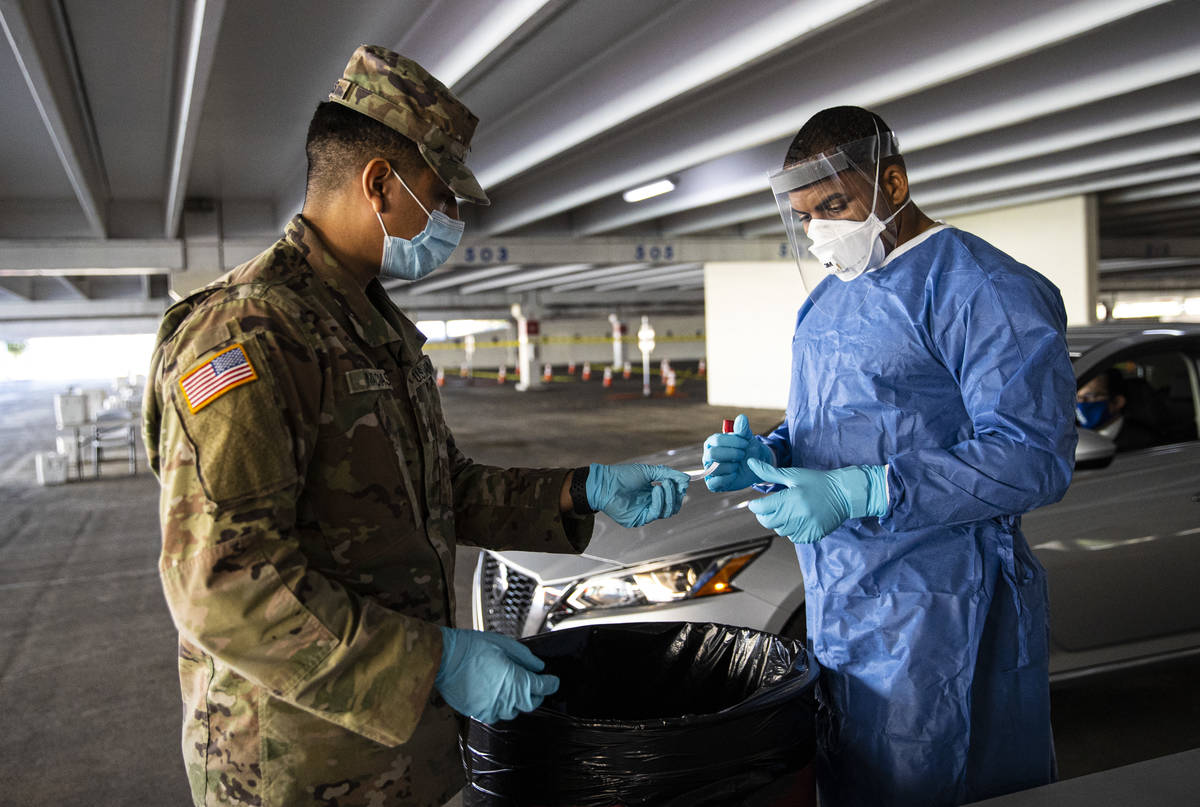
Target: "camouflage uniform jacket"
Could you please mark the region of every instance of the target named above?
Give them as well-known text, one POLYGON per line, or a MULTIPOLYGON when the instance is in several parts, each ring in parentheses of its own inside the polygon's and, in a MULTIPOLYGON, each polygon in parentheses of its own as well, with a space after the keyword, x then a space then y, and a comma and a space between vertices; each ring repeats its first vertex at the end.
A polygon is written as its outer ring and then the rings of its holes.
POLYGON ((581 552, 591 535, 592 520, 560 515, 559 498, 567 470, 503 469, 476 465, 458 450, 444 421, 430 360, 420 351, 424 339, 374 279, 365 291, 331 256, 299 215, 272 248, 171 308, 161 324, 145 400, 144 429, 151 466, 161 480, 161 584, 180 636, 179 668, 184 706, 183 752, 195 804, 441 805, 463 785, 455 715, 432 688, 441 655, 440 625, 452 625, 455 543, 554 552, 581 552), (226 355, 242 358, 239 383, 187 388, 184 381, 218 366, 213 359, 226 355))

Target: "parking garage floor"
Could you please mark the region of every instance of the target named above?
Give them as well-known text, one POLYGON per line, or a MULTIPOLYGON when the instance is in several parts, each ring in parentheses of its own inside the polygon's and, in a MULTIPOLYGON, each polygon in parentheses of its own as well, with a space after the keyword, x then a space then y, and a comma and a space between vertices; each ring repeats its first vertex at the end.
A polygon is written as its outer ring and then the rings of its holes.
MULTIPOLYGON (((123 477, 119 462, 103 479, 44 489, 34 483, 33 453, 53 447, 52 386, 0 382, 0 717, 0 805, 186 805, 189 801, 178 748, 180 704, 175 676, 175 636, 157 581, 157 486, 152 476, 123 477)), ((446 416, 460 446, 477 461, 501 465, 566 466, 615 461, 668 448, 699 444, 729 412, 705 404, 703 381, 685 378, 676 397, 640 398, 638 382, 618 379, 610 390, 598 382, 557 384, 527 395, 480 380, 470 387, 451 377, 443 394, 446 416)), ((1200 659, 1058 686, 1052 700, 1061 775, 1068 778, 1200 746, 1200 659)), ((462 549, 458 566, 459 624, 466 624, 474 551, 462 549)), ((781 416, 776 410, 749 410, 752 428, 766 430, 781 416)))

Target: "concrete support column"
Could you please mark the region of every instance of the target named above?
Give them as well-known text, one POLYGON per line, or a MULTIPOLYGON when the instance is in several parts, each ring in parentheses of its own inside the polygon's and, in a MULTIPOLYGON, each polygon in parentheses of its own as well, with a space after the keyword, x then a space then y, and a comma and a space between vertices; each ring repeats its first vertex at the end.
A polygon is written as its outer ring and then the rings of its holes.
POLYGON ((641 326, 638 332, 638 344, 642 359, 642 365, 643 397, 651 397, 650 356, 656 345, 655 339, 656 333, 650 323, 648 316, 643 315, 641 319, 641 326))
POLYGON ((226 272, 220 208, 215 205, 188 204, 182 214, 183 270, 171 272, 170 290, 175 297, 182 298, 215 280, 226 272))
POLYGON ((613 358, 612 366, 614 374, 621 371, 624 361, 623 338, 624 327, 617 313, 609 313, 608 320, 612 326, 613 358))
POLYGON ((1099 239, 1096 201, 1094 195, 1078 195, 1059 199, 952 217, 946 222, 979 236, 1046 277, 1060 289, 1071 326, 1095 323, 1098 294, 1098 269, 1099 239))
POLYGON ((535 365, 539 357, 540 333, 540 324, 537 318, 537 300, 534 294, 523 295, 521 303, 513 303, 512 313, 517 322, 518 352, 517 366, 519 377, 516 389, 520 391, 526 391, 542 386, 540 370, 535 365))

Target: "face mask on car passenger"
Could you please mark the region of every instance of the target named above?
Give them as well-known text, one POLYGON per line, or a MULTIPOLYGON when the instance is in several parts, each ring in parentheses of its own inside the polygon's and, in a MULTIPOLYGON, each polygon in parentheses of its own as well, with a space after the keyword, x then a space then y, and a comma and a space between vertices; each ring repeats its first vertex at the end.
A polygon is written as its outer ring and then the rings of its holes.
POLYGON ((1078 402, 1076 406, 1077 410, 1076 416, 1078 424, 1086 429, 1095 429, 1103 423, 1108 409, 1108 400, 1078 402))

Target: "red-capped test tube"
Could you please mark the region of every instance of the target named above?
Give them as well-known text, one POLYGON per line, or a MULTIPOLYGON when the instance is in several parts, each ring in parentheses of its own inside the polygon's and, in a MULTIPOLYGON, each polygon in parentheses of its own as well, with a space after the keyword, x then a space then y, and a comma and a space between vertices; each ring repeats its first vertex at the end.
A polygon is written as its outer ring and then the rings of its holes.
MULTIPOLYGON (((723 419, 721 431, 726 434, 733 433, 734 431, 734 420, 730 419, 723 419)), ((706 467, 698 472, 696 472, 694 476, 703 476, 708 474, 719 467, 719 463, 714 463, 711 465, 706 467)))

